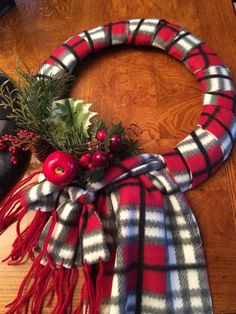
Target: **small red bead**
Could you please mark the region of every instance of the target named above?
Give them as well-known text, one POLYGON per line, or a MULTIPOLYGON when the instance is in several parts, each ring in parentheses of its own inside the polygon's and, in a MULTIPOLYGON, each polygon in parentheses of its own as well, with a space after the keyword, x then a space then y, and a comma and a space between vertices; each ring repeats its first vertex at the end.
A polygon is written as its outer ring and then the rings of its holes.
POLYGON ((18 161, 17 159, 13 154, 10 159, 10 162, 15 165, 19 162, 18 161))
POLYGON ((93 162, 90 162, 89 164, 88 162, 87 169, 90 170, 94 169, 94 165, 93 162))

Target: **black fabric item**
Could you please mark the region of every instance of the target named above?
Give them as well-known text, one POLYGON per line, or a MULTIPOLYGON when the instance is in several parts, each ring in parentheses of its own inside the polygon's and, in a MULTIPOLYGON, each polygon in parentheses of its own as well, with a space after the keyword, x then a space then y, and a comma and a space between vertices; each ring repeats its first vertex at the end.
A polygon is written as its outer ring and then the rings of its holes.
MULTIPOLYGON (((23 173, 29 161, 30 155, 28 152, 21 152, 17 154, 18 164, 16 165, 11 164, 10 159, 10 154, 6 151, 0 151, 0 199, 4 198, 13 185, 19 180, 23 173)), ((0 137, 5 134, 9 133, 14 134, 16 131, 16 126, 14 122, 6 119, 6 117, 10 111, 0 107, 0 137)), ((15 88, 13 84, 9 79, 4 73, 0 71, 0 87, 3 83, 5 88, 9 88, 7 89, 12 90, 15 88)), ((0 97, 0 102, 2 102, 2 97, 0 97)))

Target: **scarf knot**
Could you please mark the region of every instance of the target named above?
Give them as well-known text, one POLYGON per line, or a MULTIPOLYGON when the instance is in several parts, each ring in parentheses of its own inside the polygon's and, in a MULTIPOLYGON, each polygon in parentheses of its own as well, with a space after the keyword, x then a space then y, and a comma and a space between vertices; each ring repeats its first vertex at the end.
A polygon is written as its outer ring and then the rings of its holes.
POLYGON ((126 159, 121 163, 108 168, 103 179, 98 182, 88 183, 86 187, 82 186, 80 181, 74 180, 67 186, 60 188, 47 180, 40 174, 39 182, 25 192, 25 206, 31 210, 54 213, 55 219, 49 218, 40 236, 37 246, 42 250, 46 247, 46 253, 42 260, 43 264, 47 262, 49 258, 57 265, 62 265, 67 268, 71 268, 76 265, 80 266, 85 263, 92 264, 102 261, 108 261, 110 256, 106 241, 101 219, 99 216, 99 207, 97 210, 93 203, 96 197, 96 193, 100 190, 122 180, 163 168, 164 164, 160 155, 143 154, 138 156, 126 159))

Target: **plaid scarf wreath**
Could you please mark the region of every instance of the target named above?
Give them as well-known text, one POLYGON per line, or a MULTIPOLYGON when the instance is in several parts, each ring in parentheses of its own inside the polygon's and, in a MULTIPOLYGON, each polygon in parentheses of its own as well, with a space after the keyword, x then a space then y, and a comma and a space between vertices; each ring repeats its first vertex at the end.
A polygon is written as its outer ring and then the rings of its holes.
POLYGON ((22 283, 17 297, 8 307, 8 314, 19 313, 30 308, 31 313, 40 313, 45 302, 50 303, 56 297, 53 313, 99 313, 103 314, 134 313, 168 313, 209 314, 213 312, 204 256, 199 230, 193 214, 184 196, 183 192, 199 184, 208 178, 228 156, 236 136, 235 102, 236 96, 229 70, 216 55, 204 43, 185 30, 164 20, 152 19, 138 19, 111 24, 93 29, 72 37, 59 48, 54 53, 41 67, 39 75, 62 75, 73 70, 79 61, 92 52, 111 45, 126 43, 137 45, 151 45, 162 49, 172 56, 184 62, 197 78, 204 96, 204 108, 197 127, 174 150, 162 155, 145 154, 127 159, 118 164, 108 168, 102 180, 86 186, 75 180, 62 190, 43 178, 39 178, 39 183, 32 183, 33 176, 39 176, 39 171, 17 185, 10 195, 5 199, 0 208, 0 230, 4 230, 12 219, 18 218, 17 227, 18 235, 8 260, 12 263, 21 262, 28 254, 33 261, 32 267, 22 283), (78 267, 82 268, 84 279, 81 295, 81 301, 77 308, 72 309, 73 294, 78 276, 78 267), (25 230, 20 231, 20 223, 28 209, 36 211, 33 221, 25 230))

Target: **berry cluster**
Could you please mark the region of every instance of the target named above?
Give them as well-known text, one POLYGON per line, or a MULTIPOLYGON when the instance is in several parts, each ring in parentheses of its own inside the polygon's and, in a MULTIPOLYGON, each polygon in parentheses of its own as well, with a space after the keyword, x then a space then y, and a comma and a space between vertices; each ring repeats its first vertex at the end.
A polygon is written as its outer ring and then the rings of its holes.
POLYGON ((29 146, 25 143, 30 141, 35 135, 35 133, 34 132, 30 132, 27 130, 20 130, 16 135, 10 134, 4 134, 4 135, 0 137, 0 151, 8 151, 10 154, 10 162, 15 165, 19 162, 16 155, 18 151, 23 150, 21 151, 25 151, 29 150, 29 146))
MULTIPOLYGON (((96 167, 104 167, 108 165, 113 162, 115 154, 120 152, 122 149, 122 136, 119 134, 112 134, 109 138, 109 147, 108 145, 109 150, 110 151, 106 152, 102 148, 102 144, 100 149, 93 152, 88 152, 82 155, 79 160, 79 165, 83 168, 87 170, 92 170, 96 167)), ((104 142, 107 135, 107 131, 105 130, 101 130, 97 132, 96 136, 96 140, 102 143, 104 142)))

